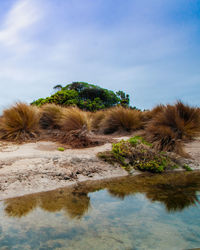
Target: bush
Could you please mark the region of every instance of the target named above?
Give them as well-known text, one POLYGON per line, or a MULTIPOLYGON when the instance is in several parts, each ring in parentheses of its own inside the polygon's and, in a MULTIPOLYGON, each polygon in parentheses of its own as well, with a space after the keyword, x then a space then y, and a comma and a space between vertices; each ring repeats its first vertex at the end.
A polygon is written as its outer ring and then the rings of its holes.
POLYGON ((200 115, 197 108, 189 107, 191 106, 185 105, 179 101, 174 106, 170 105, 165 106, 161 111, 157 113, 153 119, 148 122, 145 131, 146 136, 147 140, 151 142, 157 150, 163 151, 173 151, 179 154, 184 154, 182 146, 182 140, 188 139, 192 139, 193 137, 198 135, 200 131, 200 115))
POLYGON ((100 124, 100 129, 104 131, 104 133, 112 133, 118 131, 125 131, 129 132, 135 130, 136 130, 142 127, 141 112, 137 110, 133 109, 125 108, 121 106, 118 106, 105 111, 105 117, 100 124))
POLYGON ((37 108, 35 107, 30 106, 24 103, 17 103, 16 105, 11 107, 11 108, 4 110, 2 119, 0 121, 0 138, 3 139, 8 140, 23 141, 28 140, 32 138, 35 138, 38 133, 39 112, 37 108))
POLYGON ((44 129, 56 129, 60 128, 60 121, 62 117, 63 109, 63 108, 57 105, 53 104, 47 104, 43 106, 42 105, 41 111, 41 115, 39 123, 41 128, 44 129))
POLYGON ((145 142, 143 138, 139 137, 134 137, 126 141, 123 140, 117 143, 113 144, 111 152, 107 152, 99 153, 98 156, 105 161, 110 162, 108 163, 113 163, 118 162, 123 168, 124 166, 127 170, 131 170, 133 168, 143 171, 146 171, 156 173, 160 173, 166 170, 167 169, 172 169, 176 164, 163 153, 164 152, 160 153, 155 152, 147 142, 145 142))

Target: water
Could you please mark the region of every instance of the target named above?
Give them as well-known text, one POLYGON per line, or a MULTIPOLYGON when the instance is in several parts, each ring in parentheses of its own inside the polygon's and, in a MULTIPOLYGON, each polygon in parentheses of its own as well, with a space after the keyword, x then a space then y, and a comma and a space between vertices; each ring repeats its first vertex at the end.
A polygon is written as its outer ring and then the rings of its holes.
POLYGON ((49 192, 25 196, 20 198, 11 199, 0 202, 0 249, 117 249, 144 249, 175 250, 196 248, 200 247, 200 206, 199 202, 200 194, 200 173, 176 173, 165 175, 145 175, 133 177, 125 177, 106 181, 90 182, 72 187, 49 192))

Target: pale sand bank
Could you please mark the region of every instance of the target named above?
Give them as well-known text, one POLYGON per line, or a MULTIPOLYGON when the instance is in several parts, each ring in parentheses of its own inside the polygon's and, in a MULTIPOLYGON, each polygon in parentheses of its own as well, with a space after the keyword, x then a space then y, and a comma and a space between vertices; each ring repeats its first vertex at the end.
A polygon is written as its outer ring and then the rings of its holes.
MULTIPOLYGON (((96 157, 96 153, 112 149, 111 148, 111 143, 108 143, 102 146, 82 149, 67 149, 63 152, 57 151, 59 145, 54 142, 43 141, 39 142, 33 143, 28 143, 20 145, 15 145, 11 143, 1 143, 0 148, 0 200, 4 199, 38 192, 47 191, 74 184, 81 181, 90 180, 95 180, 122 176, 126 176, 127 172, 118 166, 112 166, 100 160, 96 157)), ((183 159, 184 163, 188 164, 195 170, 200 170, 200 138, 197 138, 192 142, 185 144, 185 150, 191 155, 192 159, 183 159)))

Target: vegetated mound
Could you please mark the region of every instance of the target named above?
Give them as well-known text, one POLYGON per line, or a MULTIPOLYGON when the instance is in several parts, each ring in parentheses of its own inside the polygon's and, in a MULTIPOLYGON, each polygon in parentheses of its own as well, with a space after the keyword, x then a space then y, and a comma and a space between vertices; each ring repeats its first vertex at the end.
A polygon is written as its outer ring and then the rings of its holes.
POLYGON ((136 169, 142 171, 147 171, 155 173, 160 173, 164 171, 173 169, 178 167, 174 160, 169 157, 165 152, 158 152, 153 149, 151 144, 147 143, 142 137, 136 136, 126 141, 124 140, 121 141, 112 145, 112 150, 98 154, 98 157, 112 164, 118 163, 129 171, 136 169))
POLYGON ((175 152, 181 155, 185 155, 182 145, 182 140, 190 140, 194 137, 199 135, 200 131, 200 113, 198 108, 191 107, 182 103, 182 102, 178 101, 175 105, 167 105, 161 108, 156 112, 154 117, 146 124, 145 133, 145 138, 153 144, 154 148, 160 151, 170 151, 175 152))
POLYGON ((41 98, 31 103, 34 105, 39 106, 43 105, 47 103, 52 103, 57 104, 63 106, 76 106, 83 110, 94 111, 107 108, 112 107, 118 104, 125 106, 129 106, 129 95, 125 94, 122 90, 115 93, 113 91, 102 88, 96 85, 89 84, 84 82, 74 82, 63 87, 60 85, 55 86, 54 89, 59 91, 49 97, 45 98, 41 98))
POLYGON ((23 103, 17 103, 17 104, 3 111, 3 115, 0 120, 0 139, 2 139, 12 141, 26 141, 31 139, 36 138, 39 133, 39 116, 40 118, 39 112, 37 108, 23 103))

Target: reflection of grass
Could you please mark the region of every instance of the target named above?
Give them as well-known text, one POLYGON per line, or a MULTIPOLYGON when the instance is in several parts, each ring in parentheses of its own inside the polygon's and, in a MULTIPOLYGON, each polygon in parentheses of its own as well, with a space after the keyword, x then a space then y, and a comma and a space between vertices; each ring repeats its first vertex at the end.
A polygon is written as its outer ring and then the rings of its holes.
POLYGON ((168 212, 180 211, 199 202, 196 192, 200 190, 200 173, 184 172, 186 173, 176 173, 157 175, 150 174, 146 175, 132 176, 120 178, 116 178, 112 180, 98 181, 92 181, 84 183, 68 188, 44 193, 29 195, 20 198, 10 199, 5 202, 6 207, 5 208, 7 215, 14 217, 19 217, 27 215, 31 211, 38 206, 39 207, 49 212, 55 212, 63 210, 72 218, 80 218, 87 212, 90 205, 90 200, 88 193, 103 189, 107 189, 112 196, 122 199, 128 195, 133 195, 137 193, 143 193, 151 202, 158 201, 164 204, 168 212))
POLYGON ((26 215, 31 211, 37 207, 38 205, 38 200, 36 196, 34 195, 27 195, 29 196, 19 197, 15 198, 5 201, 5 206, 6 204, 5 210, 6 214, 12 217, 19 217, 19 218, 26 215))

